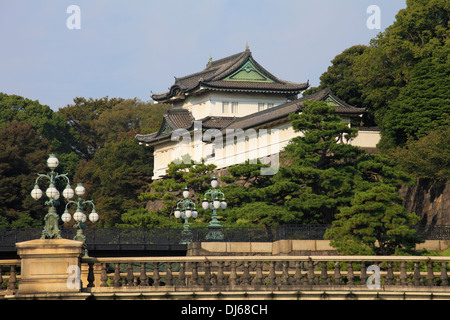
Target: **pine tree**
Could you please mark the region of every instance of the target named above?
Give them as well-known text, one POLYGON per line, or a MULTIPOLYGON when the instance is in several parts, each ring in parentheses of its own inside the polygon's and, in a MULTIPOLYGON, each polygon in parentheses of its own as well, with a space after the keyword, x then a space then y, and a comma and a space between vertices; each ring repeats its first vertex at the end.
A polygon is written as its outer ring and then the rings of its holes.
POLYGON ((326 232, 325 237, 331 239, 330 244, 337 249, 339 253, 344 254, 389 255, 403 251, 408 251, 414 249, 415 244, 422 241, 415 234, 415 230, 410 227, 419 221, 419 217, 414 213, 408 213, 402 204, 402 200, 395 188, 386 184, 379 184, 367 190, 355 193, 350 206, 342 207, 337 215, 332 227, 326 232))

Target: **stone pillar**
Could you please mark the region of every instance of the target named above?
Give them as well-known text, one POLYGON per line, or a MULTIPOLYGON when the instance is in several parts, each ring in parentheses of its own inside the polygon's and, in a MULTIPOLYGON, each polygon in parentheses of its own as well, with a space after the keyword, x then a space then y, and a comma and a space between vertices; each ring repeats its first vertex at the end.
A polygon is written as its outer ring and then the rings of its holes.
POLYGON ((80 259, 84 253, 85 245, 83 242, 65 239, 38 239, 34 240, 22 242, 16 244, 18 254, 21 259, 21 278, 18 291, 19 294, 58 293, 73 293, 81 291, 80 287, 76 285, 76 279, 80 274, 80 259))

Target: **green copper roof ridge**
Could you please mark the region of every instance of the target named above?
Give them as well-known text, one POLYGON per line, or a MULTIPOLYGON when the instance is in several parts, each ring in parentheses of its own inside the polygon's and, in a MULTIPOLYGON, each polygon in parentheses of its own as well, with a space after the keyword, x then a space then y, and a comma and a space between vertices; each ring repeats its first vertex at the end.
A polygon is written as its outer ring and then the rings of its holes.
POLYGON ((231 74, 221 80, 224 81, 233 81, 250 82, 271 83, 275 83, 275 81, 266 76, 262 71, 257 68, 253 62, 251 57, 248 57, 241 67, 231 74), (254 76, 255 72, 260 77, 259 79, 254 76), (253 76, 249 75, 253 73, 253 76))

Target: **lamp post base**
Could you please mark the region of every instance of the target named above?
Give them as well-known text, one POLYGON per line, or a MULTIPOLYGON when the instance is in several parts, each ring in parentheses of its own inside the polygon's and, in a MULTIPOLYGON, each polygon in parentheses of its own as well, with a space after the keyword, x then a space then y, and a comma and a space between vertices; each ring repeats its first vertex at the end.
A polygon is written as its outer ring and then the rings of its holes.
POLYGON ((58 213, 57 215, 56 210, 53 206, 49 208, 49 211, 44 218, 45 221, 45 225, 43 230, 42 233, 41 239, 61 239, 61 233, 58 226, 59 218, 58 213))
POLYGON ((181 233, 181 238, 179 243, 182 244, 188 244, 192 243, 193 235, 191 230, 189 229, 184 229, 181 233))
POLYGON ((224 236, 222 232, 221 231, 222 226, 210 226, 208 227, 209 231, 207 235, 206 234, 206 239, 209 241, 222 241, 224 240, 224 236))

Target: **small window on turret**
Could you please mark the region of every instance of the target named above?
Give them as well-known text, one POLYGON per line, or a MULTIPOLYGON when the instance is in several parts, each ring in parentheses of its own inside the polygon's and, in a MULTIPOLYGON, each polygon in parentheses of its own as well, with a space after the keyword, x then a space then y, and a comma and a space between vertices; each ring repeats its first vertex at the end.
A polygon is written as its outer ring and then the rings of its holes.
POLYGON ((232 102, 232 107, 231 105, 232 109, 231 112, 236 114, 236 113, 240 112, 238 110, 238 102, 232 102))
POLYGON ((222 113, 228 113, 230 112, 229 107, 229 102, 222 102, 222 113))

